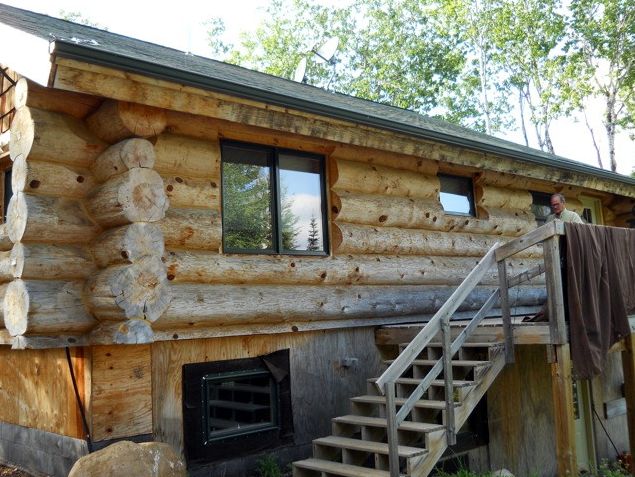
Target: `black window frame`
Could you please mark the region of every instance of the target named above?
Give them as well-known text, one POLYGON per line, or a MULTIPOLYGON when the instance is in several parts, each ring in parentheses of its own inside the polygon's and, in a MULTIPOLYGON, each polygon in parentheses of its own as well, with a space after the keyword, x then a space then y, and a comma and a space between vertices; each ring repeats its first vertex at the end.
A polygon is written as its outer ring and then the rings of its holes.
POLYGON ((472 176, 463 176, 443 173, 439 173, 437 176, 439 180, 439 197, 444 213, 448 215, 452 215, 470 217, 476 217, 476 209, 474 189, 474 182, 472 176), (443 184, 444 180, 454 180, 464 182, 468 185, 466 197, 470 206, 470 210, 468 213, 450 210, 446 210, 441 201, 441 192, 447 192, 443 190, 443 184))
POLYGON ((532 198, 531 211, 535 218, 535 220, 538 226, 544 225, 548 216, 552 213, 550 203, 550 199, 553 193, 542 192, 538 191, 530 191, 532 198), (536 213, 538 207, 542 207, 549 210, 547 214, 543 216, 536 213))
POLYGON ((234 248, 227 246, 224 226, 226 209, 224 198, 222 200, 221 216, 223 222, 222 239, 223 253, 240 254, 285 255, 318 256, 329 256, 329 251, 326 182, 326 159, 324 155, 289 149, 232 140, 222 140, 221 144, 221 190, 224 186, 223 173, 224 153, 225 147, 239 147, 244 149, 266 154, 269 169, 270 193, 270 204, 273 248, 261 249, 234 248), (314 160, 318 160, 319 166, 320 194, 320 209, 322 229, 322 250, 317 251, 305 250, 283 250, 281 224, 280 172, 279 157, 286 154, 314 160))
POLYGON ((290 349, 283 349, 263 356, 220 361, 185 364, 182 368, 184 451, 188 464, 202 464, 226 459, 228 455, 239 457, 254 454, 293 443, 294 439, 294 428, 292 407, 291 386, 290 349), (216 435, 212 440, 207 432, 205 382, 211 379, 233 379, 237 376, 258 372, 269 374, 272 384, 276 389, 272 396, 272 407, 275 407, 275 418, 271 425, 264 425, 260 428, 253 427, 247 432, 235 431, 216 435))

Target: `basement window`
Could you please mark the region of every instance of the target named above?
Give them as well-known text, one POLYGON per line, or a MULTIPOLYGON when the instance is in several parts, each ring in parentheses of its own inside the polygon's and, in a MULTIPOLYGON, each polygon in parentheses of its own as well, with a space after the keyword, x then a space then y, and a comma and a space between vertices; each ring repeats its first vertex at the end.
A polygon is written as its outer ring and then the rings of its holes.
POLYGON ((222 160, 223 226, 223 248, 225 252, 244 253, 262 253, 324 255, 328 252, 326 229, 324 156, 266 146, 234 142, 223 142, 221 146, 222 160))
POLYGON ((475 216, 474 196, 472 179, 468 177, 456 176, 453 175, 439 174, 440 186, 440 201, 445 213, 455 215, 475 216))
POLYGON ((283 350, 261 357, 216 362, 191 364, 183 366, 183 405, 185 450, 188 462, 208 462, 224 458, 228 455, 240 456, 287 444, 292 441, 293 429, 291 406, 289 366, 289 350, 283 350))

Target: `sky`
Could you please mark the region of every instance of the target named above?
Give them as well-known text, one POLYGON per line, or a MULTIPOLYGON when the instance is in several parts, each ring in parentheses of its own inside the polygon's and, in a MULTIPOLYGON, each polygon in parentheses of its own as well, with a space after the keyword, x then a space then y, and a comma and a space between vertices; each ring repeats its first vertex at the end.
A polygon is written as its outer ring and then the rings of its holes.
MULTIPOLYGON (((61 10, 78 13, 112 32, 167 46, 207 57, 212 53, 207 44, 205 21, 214 17, 222 18, 226 27, 226 38, 236 43, 240 31, 253 31, 264 16, 269 0, 180 0, 176 2, 139 0, 135 1, 110 0, 104 1, 69 0, 0 0, 3 3, 53 16, 59 16, 61 10)), ((570 117, 556 122, 551 131, 556 154, 574 160, 597 166, 596 153, 583 117, 570 117)), ((635 167, 635 142, 625 134, 620 134, 616 143, 618 162, 618 172, 629 175, 635 167)), ((591 123, 603 153, 604 167, 609 168, 605 136, 601 123, 601 106, 594 105, 595 114, 590 115, 591 123)), ((523 144, 520 131, 498 134, 502 138, 523 144)))

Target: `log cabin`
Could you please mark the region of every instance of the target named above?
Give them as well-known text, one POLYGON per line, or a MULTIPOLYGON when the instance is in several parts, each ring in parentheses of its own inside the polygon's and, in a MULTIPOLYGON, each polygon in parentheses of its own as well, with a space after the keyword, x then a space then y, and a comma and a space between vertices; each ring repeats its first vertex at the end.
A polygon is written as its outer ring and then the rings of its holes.
POLYGON ((426 476, 437 466, 462 465, 476 471, 506 467, 518 475, 575 475, 632 448, 635 442, 635 353, 631 332, 612 345, 597 377, 574 380, 564 311, 559 239, 566 231, 560 221, 545 223, 551 193, 559 192, 588 223, 627 229, 635 224, 635 180, 393 107, 366 101, 13 7, 0 5, 1 124, 0 167, 4 215, 0 231, 0 359, 0 460, 40 474, 64 476, 77 458, 120 439, 167 442, 185 457, 191 476, 247 476, 264 456, 273 456, 282 466, 294 461, 294 476, 426 476), (538 311, 546 300, 550 316, 547 323, 523 323, 522 318, 538 311))

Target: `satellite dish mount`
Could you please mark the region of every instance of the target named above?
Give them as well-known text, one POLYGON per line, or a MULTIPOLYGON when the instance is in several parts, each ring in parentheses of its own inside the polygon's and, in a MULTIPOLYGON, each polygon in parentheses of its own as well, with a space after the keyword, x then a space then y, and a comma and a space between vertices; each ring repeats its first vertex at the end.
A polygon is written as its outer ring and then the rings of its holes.
MULTIPOLYGON (((318 48, 315 46, 306 54, 312 53, 322 62, 333 65, 335 64, 334 57, 336 51, 339 44, 339 37, 331 37, 318 48)), ((307 58, 306 56, 301 59, 296 68, 292 79, 297 82, 306 83, 307 81, 306 72, 307 62, 307 58)))

